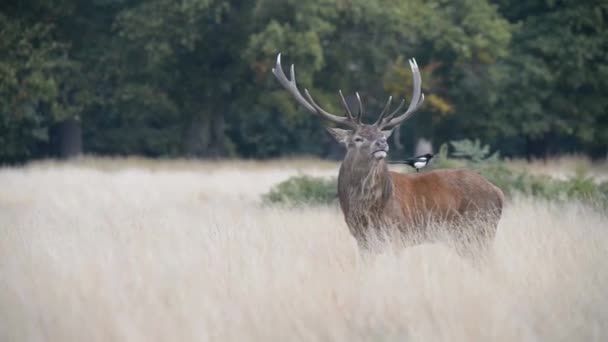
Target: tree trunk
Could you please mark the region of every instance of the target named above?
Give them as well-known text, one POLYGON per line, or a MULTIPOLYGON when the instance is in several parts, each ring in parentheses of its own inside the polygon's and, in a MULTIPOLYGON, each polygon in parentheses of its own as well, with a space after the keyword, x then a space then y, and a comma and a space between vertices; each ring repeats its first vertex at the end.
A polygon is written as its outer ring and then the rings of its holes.
POLYGON ((54 155, 60 158, 71 158, 76 157, 82 154, 83 147, 82 138, 82 130, 80 121, 74 118, 69 118, 54 125, 51 131, 51 149, 54 155))
POLYGON ((396 148, 398 151, 402 151, 403 150, 403 146, 401 143, 401 139, 400 135, 401 127, 397 127, 394 132, 393 134, 394 144, 396 148))
POLYGON ((189 157, 196 157, 202 154, 203 147, 206 143, 205 139, 209 138, 207 133, 208 129, 207 123, 199 117, 194 117, 190 122, 189 126, 186 129, 183 142, 185 155, 189 157))
POLYGON ((212 118, 211 125, 211 140, 209 143, 208 152, 208 156, 213 157, 221 157, 227 155, 225 140, 225 124, 223 115, 216 115, 212 118))
POLYGON ((218 157, 226 155, 225 137, 224 130, 225 128, 223 116, 218 115, 212 118, 205 116, 199 116, 194 118, 187 129, 184 139, 184 150, 186 155, 192 157, 218 157))
POLYGON ((532 153, 533 155, 532 148, 532 142, 530 137, 526 136, 525 139, 525 155, 527 162, 531 162, 532 160, 532 153))

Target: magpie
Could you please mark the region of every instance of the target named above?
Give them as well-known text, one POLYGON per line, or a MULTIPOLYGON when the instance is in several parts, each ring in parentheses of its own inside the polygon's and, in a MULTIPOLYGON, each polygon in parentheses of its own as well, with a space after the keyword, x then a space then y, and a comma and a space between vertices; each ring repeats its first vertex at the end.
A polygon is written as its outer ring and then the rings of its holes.
POLYGON ((406 159, 403 161, 391 161, 391 163, 400 164, 406 164, 416 169, 416 172, 419 172, 419 169, 423 168, 428 165, 430 161, 434 156, 433 154, 427 153, 428 154, 421 155, 411 158, 406 159))

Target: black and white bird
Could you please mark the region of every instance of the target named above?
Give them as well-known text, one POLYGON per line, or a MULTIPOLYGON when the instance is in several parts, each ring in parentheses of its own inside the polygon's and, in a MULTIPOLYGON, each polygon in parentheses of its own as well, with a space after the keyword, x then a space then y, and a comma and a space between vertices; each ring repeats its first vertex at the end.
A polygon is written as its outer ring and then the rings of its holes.
POLYGON ((427 153, 428 154, 421 155, 411 158, 406 159, 403 161, 391 161, 391 163, 402 164, 406 164, 416 169, 416 173, 417 172, 421 169, 427 166, 430 161, 434 156, 433 154, 427 153))

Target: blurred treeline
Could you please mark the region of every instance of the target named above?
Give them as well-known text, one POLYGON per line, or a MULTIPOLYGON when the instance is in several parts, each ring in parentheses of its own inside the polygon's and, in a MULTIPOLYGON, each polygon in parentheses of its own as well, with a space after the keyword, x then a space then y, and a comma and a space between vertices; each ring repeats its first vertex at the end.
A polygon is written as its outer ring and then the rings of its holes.
POLYGON ((343 113, 336 94, 339 88, 349 95, 360 90, 369 120, 374 119, 389 95, 409 98, 412 80, 406 58, 415 57, 420 64, 427 101, 422 110, 402 127, 397 144, 410 153, 417 138, 430 139, 435 146, 452 139, 478 138, 509 156, 543 156, 560 153, 583 152, 595 157, 606 157, 608 142, 608 1, 551 0, 201 0, 22 0, 1 2, 0 11, 0 161, 7 162, 80 153, 121 155, 223 157, 272 157, 294 154, 335 155, 336 147, 319 122, 295 103, 270 74, 277 53, 282 51, 284 67, 294 62, 300 88, 308 87, 318 102, 338 115, 343 113))

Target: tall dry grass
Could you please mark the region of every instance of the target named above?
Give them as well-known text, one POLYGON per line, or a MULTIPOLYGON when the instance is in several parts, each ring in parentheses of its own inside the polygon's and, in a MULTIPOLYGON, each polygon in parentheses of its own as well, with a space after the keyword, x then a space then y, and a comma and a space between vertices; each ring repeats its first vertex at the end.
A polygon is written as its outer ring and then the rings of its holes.
POLYGON ((219 167, 143 167, 137 164, 100 170, 90 161, 83 164, 44 163, 23 169, 0 170, 0 341, 13 341, 451 341, 608 341, 608 228, 606 216, 576 203, 562 206, 521 198, 509 203, 499 227, 493 259, 481 268, 473 267, 444 245, 423 245, 402 250, 394 249, 362 259, 337 207, 292 209, 261 206, 257 199, 269 186, 299 172, 325 173, 332 168, 259 166, 248 169, 239 164, 223 164, 219 167))

